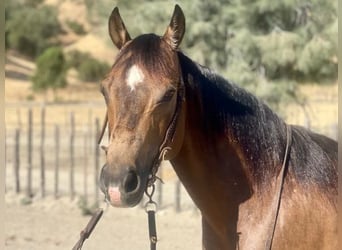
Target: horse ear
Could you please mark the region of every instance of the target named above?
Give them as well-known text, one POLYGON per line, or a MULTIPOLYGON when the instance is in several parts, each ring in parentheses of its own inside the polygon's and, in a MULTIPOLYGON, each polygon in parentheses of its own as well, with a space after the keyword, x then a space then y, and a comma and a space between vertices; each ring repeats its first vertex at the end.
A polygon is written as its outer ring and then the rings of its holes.
POLYGON ((108 26, 109 30, 109 34, 115 46, 119 49, 121 49, 131 38, 124 24, 120 15, 118 7, 115 7, 112 12, 110 16, 108 26))
POLYGON ((181 42, 185 32, 185 17, 183 12, 181 8, 176 3, 174 10, 170 23, 163 37, 163 38, 174 50, 178 49, 179 46, 181 42))

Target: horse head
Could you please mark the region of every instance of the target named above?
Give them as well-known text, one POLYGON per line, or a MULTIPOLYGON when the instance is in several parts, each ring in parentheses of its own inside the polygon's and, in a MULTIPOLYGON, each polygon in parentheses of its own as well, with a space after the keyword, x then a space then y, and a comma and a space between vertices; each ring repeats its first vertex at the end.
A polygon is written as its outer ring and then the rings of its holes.
POLYGON ((184 133, 184 120, 185 112, 182 108, 184 99, 182 94, 183 90, 182 75, 178 59, 178 49, 185 31, 185 17, 180 7, 176 5, 170 23, 162 37, 154 34, 145 34, 132 39, 129 34, 120 16, 118 8, 114 9, 109 19, 109 34, 114 44, 119 50, 110 72, 101 83, 101 91, 106 101, 109 137, 109 143, 106 149, 106 163, 101 170, 100 179, 100 186, 107 199, 112 205, 121 207, 134 206, 140 202, 150 180, 154 166, 158 162, 164 147, 170 149, 163 157, 171 160, 180 150, 184 133))

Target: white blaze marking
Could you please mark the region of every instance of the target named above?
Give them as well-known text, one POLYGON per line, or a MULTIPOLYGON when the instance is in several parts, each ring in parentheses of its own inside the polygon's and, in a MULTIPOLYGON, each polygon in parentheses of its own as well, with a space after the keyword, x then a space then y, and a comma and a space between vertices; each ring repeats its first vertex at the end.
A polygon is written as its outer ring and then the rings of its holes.
POLYGON ((128 70, 126 78, 126 80, 127 85, 131 88, 131 91, 135 90, 135 87, 144 80, 144 75, 140 68, 138 66, 134 65, 128 70))

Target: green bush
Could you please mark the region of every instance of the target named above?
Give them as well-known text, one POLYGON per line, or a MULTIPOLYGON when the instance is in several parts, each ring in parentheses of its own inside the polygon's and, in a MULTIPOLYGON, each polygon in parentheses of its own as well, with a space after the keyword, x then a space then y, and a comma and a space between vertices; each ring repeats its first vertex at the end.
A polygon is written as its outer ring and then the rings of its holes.
POLYGON ((46 50, 38 57, 36 62, 37 66, 36 72, 32 78, 33 90, 45 90, 51 88, 55 90, 59 88, 65 87, 67 85, 66 76, 66 61, 62 49, 59 47, 51 47, 46 50))
POLYGON ((109 70, 109 65, 105 63, 99 61, 93 58, 89 58, 81 63, 78 70, 79 76, 80 79, 84 81, 97 81, 102 79, 109 70))
POLYGON ((27 6, 37 7, 38 6, 44 2, 44 0, 26 0, 24 1, 27 6))
POLYGON ((71 51, 68 55, 68 67, 72 67, 76 69, 78 72, 79 79, 83 81, 97 81, 102 79, 105 75, 109 71, 110 67, 107 63, 101 62, 91 56, 90 54, 77 51, 71 51))
POLYGON ((79 35, 87 34, 86 33, 86 31, 85 31, 83 26, 77 22, 69 20, 67 21, 66 22, 66 23, 71 30, 75 33, 79 35))
POLYGON ((302 71, 308 78, 317 79, 333 79, 337 77, 337 64, 332 62, 332 58, 334 57, 336 51, 330 41, 319 36, 314 37, 304 48, 300 55, 299 60, 297 65, 298 69, 302 71))
POLYGON ((82 52, 75 50, 68 52, 67 57, 68 67, 73 68, 74 68, 77 70, 78 70, 82 62, 91 58, 91 54, 82 52))
POLYGON ((48 6, 43 6, 40 8, 26 6, 23 8, 9 8, 6 19, 6 34, 7 46, 17 50, 21 53, 30 57, 34 58, 41 54, 45 49, 53 44, 52 39, 61 32, 61 28, 57 18, 57 13, 55 8, 48 6))

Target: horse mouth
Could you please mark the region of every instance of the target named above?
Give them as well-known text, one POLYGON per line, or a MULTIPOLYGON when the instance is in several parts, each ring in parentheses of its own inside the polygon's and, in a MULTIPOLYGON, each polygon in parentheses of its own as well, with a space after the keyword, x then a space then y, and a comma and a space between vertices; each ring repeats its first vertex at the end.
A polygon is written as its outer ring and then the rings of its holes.
POLYGON ((114 207, 133 207, 137 205, 142 199, 143 193, 145 192, 140 192, 133 195, 131 194, 128 195, 124 193, 122 193, 118 187, 109 187, 105 195, 105 199, 107 203, 114 207))
POLYGON ((139 174, 134 171, 129 171, 125 176, 120 182, 113 182, 107 181, 108 177, 102 171, 100 179, 100 188, 105 196, 105 201, 109 204, 115 207, 133 207, 137 205, 142 199, 145 190, 146 182, 139 174))

